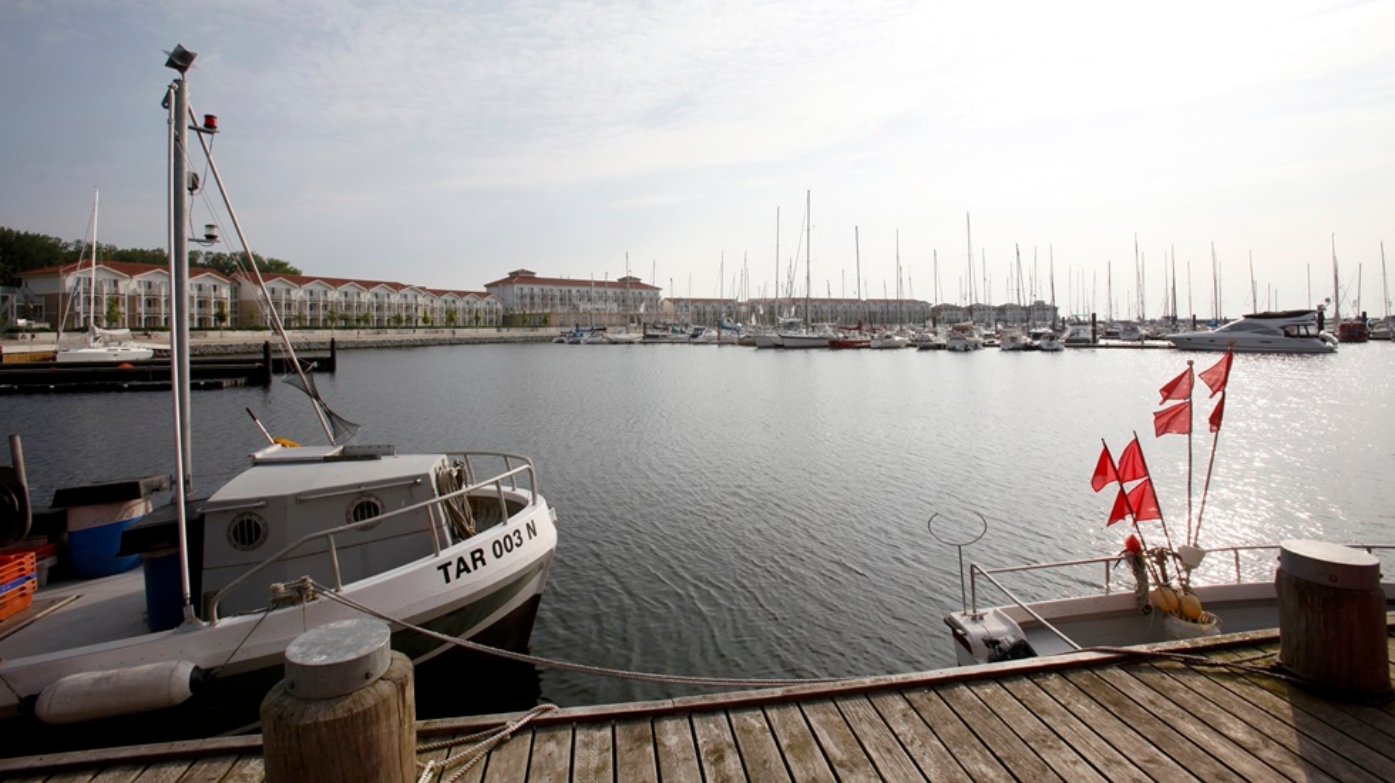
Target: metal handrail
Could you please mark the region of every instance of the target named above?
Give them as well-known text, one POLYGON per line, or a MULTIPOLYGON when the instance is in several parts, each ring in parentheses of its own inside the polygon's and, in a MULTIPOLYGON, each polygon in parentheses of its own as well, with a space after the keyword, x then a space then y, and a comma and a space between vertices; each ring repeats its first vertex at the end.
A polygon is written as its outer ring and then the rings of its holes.
MULTIPOLYGON (((1113 568, 1123 557, 1113 556, 993 568, 983 568, 973 563, 970 567, 970 588, 971 614, 978 614, 977 591, 977 576, 981 574, 997 587, 1015 604, 1024 608, 1036 618, 1040 620, 1022 601, 995 579, 991 575, 1053 569, 1099 563, 1105 566, 1104 595, 1110 594, 1110 580, 1113 568)), ((1207 554, 1231 553, 1234 565, 1234 584, 1240 584, 1244 581, 1240 557, 1242 552, 1255 552, 1281 549, 1279 544, 1220 547, 1207 550, 1207 554)), ((1349 544, 1351 548, 1361 549, 1374 555, 1377 550, 1395 552, 1395 545, 1371 544, 1349 544)))
POLYGON ((334 535, 373 525, 427 508, 441 505, 445 502, 491 486, 495 487, 500 506, 500 525, 508 525, 509 518, 504 491, 504 482, 509 479, 508 486, 511 491, 519 491, 516 476, 527 473, 530 491, 534 498, 538 497, 536 470, 531 459, 509 454, 489 452, 445 452, 447 458, 463 457, 469 473, 470 456, 504 458, 506 471, 489 479, 470 484, 457 490, 363 520, 308 534, 285 546, 255 566, 241 574, 218 591, 208 603, 209 623, 215 624, 219 621, 218 608, 225 595, 271 565, 309 542, 322 539, 326 541, 336 591, 342 591, 343 587, 334 539, 334 535), (524 464, 512 468, 513 460, 522 460, 524 464))

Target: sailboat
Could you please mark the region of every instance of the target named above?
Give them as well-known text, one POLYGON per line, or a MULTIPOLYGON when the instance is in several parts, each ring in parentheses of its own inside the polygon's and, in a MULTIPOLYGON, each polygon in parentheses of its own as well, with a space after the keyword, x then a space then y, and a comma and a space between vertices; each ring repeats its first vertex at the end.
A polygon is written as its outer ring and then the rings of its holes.
POLYGON ((94 191, 90 274, 88 282, 88 308, 86 317, 87 331, 85 344, 80 347, 59 350, 55 357, 56 362, 66 364, 105 362, 122 362, 151 359, 155 352, 149 347, 130 343, 130 329, 118 329, 100 328, 96 326, 97 280, 97 236, 99 192, 94 191))
POLYGON ((811 278, 810 264, 811 258, 811 215, 810 211, 811 191, 806 191, 806 240, 805 244, 806 254, 806 278, 804 324, 803 329, 783 329, 777 332, 783 347, 790 349, 829 348, 831 340, 836 337, 829 328, 814 329, 810 321, 810 312, 809 305, 811 278))
MULTIPOLYGON (((251 454, 248 468, 207 497, 194 497, 189 414, 187 293, 187 154, 191 129, 227 204, 227 192, 205 138, 216 131, 216 117, 193 120, 187 72, 196 55, 177 46, 165 65, 180 73, 168 89, 175 304, 173 344, 175 456, 174 474, 60 490, 55 499, 56 514, 32 515, 0 503, 0 547, 19 543, 45 558, 54 548, 72 579, 53 579, 33 592, 30 605, 4 621, 0 641, 0 715, 12 746, 35 752, 46 743, 97 743, 106 730, 66 728, 91 721, 110 728, 138 727, 141 742, 173 736, 207 736, 255 721, 260 698, 279 678, 286 646, 310 628, 370 614, 391 620, 393 646, 421 664, 455 646, 413 630, 412 625, 496 647, 524 650, 528 642, 556 547, 555 512, 540 493, 535 463, 522 455, 459 451, 400 455, 393 446, 349 444, 358 427, 332 412, 306 377, 293 375, 310 398, 329 444, 300 446, 257 427, 266 444, 251 454), (152 511, 154 493, 173 485, 174 501, 152 511)), ((24 476, 21 450, 11 439, 15 475, 24 476)), ((232 209, 228 208, 246 258, 253 257, 232 209)), ((268 315, 279 333, 285 332, 267 296, 268 315)))

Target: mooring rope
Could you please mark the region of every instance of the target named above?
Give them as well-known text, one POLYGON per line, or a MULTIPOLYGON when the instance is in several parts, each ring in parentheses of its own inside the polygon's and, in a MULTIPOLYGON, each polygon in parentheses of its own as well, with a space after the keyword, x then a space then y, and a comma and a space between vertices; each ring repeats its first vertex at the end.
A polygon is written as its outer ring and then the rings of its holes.
POLYGON ((749 679, 678 675, 634 671, 562 661, 499 649, 434 631, 391 616, 352 600, 305 576, 297 582, 284 585, 303 591, 306 600, 318 595, 340 603, 368 615, 415 631, 443 642, 474 651, 524 663, 590 674, 650 682, 739 688, 780 687, 810 684, 827 684, 845 682, 852 678, 749 679))
POLYGON ((474 742, 478 743, 462 754, 442 760, 415 763, 423 770, 417 783, 428 783, 435 773, 463 763, 463 767, 455 771, 450 777, 441 779, 441 783, 452 783, 468 771, 498 745, 510 738, 514 732, 533 719, 549 711, 557 709, 556 705, 544 704, 536 707, 498 728, 487 730, 466 736, 420 745, 416 748, 417 754, 474 742))
POLYGON ((1140 658, 1159 658, 1195 666, 1233 669, 1262 675, 1300 685, 1309 684, 1306 680, 1286 673, 1271 666, 1254 665, 1253 661, 1273 657, 1276 653, 1266 652, 1232 660, 1219 660, 1200 655, 1167 651, 1123 647, 1095 646, 1082 649, 1078 652, 1096 652, 1125 655, 1140 658))

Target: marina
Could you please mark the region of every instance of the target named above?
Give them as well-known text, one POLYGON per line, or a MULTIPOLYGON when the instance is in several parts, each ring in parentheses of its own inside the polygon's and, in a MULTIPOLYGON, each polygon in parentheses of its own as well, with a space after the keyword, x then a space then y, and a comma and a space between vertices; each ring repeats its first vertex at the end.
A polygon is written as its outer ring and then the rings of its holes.
MULTIPOLYGON (((0 369, 0 389, 67 393, 11 395, 0 421, 11 447, 3 494, 0 629, 0 717, 12 752, 42 755, 0 762, 0 771, 75 776, 258 778, 291 749, 273 702, 304 718, 309 701, 393 690, 401 726, 451 738, 495 726, 491 742, 472 752, 475 779, 1113 778, 1134 776, 1379 778, 1389 765, 1392 584, 1378 577, 1393 562, 1389 391, 1395 354, 1381 345, 1334 346, 1312 310, 1255 313, 1212 333, 1162 335, 1123 323, 1112 342, 1022 320, 1015 335, 959 318, 934 329, 839 327, 810 321, 812 227, 806 190, 804 319, 749 342, 781 351, 740 350, 740 326, 591 326, 488 345, 441 341, 359 350, 342 365, 332 336, 328 359, 300 361, 261 272, 250 271, 281 345, 249 360, 191 357, 188 205, 200 188, 216 188, 246 257, 252 258, 209 147, 219 120, 189 105, 190 51, 168 52, 172 259, 167 371, 146 362, 155 349, 89 328, 86 348, 0 369), (1206 548, 1234 562, 1233 579, 1192 593, 1190 579, 1205 553, 1193 536, 1192 365, 1224 341, 1225 358, 1198 376, 1222 396, 1209 421, 1224 464, 1208 463, 1199 503, 1211 511, 1206 548), (371 669, 313 673, 296 651, 306 637, 346 629, 375 637, 371 669), (1360 594, 1339 612, 1292 614, 1319 591, 1289 583, 1304 567, 1340 583, 1359 570, 1363 586, 1311 584, 1360 594), (1142 544, 1139 522, 1163 521, 1162 504, 1188 521, 1183 546, 1142 544), (1310 670, 1350 653, 1363 686, 1345 690, 1310 670), (1124 459, 1091 458, 1098 431, 1134 432, 1124 459), (1151 415, 1157 436, 1187 433, 1186 441, 1148 438, 1146 401, 1186 363, 1161 396, 1182 403, 1151 415), (1268 687, 1298 680, 1362 702, 1356 713, 1328 697, 1268 687), (1336 616, 1376 643, 1358 649, 1323 624, 1336 616), (1062 559, 1104 572, 1104 580, 1028 565, 1062 559), (1114 482, 1120 494, 1107 516, 1087 492, 1114 482), (648 342, 650 348, 593 352, 571 346, 648 342), (1279 563, 1239 557, 1282 541, 1279 563), (191 173, 192 144, 202 148, 210 183, 191 173), (1114 581, 1121 561, 1133 572, 1132 595, 1114 581), (1227 657, 1225 676, 1194 654, 1227 657), (1010 591, 995 575, 1030 572, 1010 591), (1239 398, 1220 437, 1226 394, 1239 398), (159 389, 171 395, 109 395, 100 392, 159 389), (1117 647, 1151 642, 1145 658, 1117 647), (1108 526, 1132 516, 1132 532, 1108 526)), ((360 735, 303 748, 343 762, 374 729, 360 735)), ((429 779, 454 745, 426 745, 429 779)))
MULTIPOLYGON (((341 351, 338 372, 317 379, 338 412, 364 423, 366 439, 397 443, 402 451, 428 451, 445 441, 538 455, 550 500, 566 518, 529 649, 542 657, 629 670, 735 678, 851 677, 939 669, 956 663, 941 618, 961 604, 955 551, 930 537, 925 522, 933 513, 956 523, 987 516, 990 531, 964 555, 987 566, 1094 557, 1122 549, 1123 532, 1104 528, 1105 510, 1088 486, 1102 433, 1146 430, 1160 380, 1176 373, 1183 351, 1068 350, 1059 355, 983 351, 971 358, 915 351, 779 352, 667 345, 597 351, 547 343, 341 351)), ((1392 521, 1389 391, 1395 360, 1387 344, 1367 343, 1321 357, 1236 356, 1228 416, 1208 509, 1208 546, 1246 546, 1294 537, 1387 544, 1392 521), (1337 387, 1371 390, 1335 401, 1337 387)), ((56 489, 90 480, 168 473, 166 395, 13 396, 0 414, 5 430, 23 435, 35 499, 47 503, 56 489)), ((271 433, 310 440, 318 426, 288 384, 192 396, 196 486, 226 482, 264 441, 242 409, 252 407, 271 433)), ((501 690, 568 707, 702 695, 709 689, 525 666, 497 678, 501 690)), ((1185 455, 1181 438, 1145 442, 1163 507, 1172 513, 1185 503, 1185 455)), ((1074 595, 1099 581, 1099 572, 1025 574, 1013 587, 1032 600, 1074 595)), ((469 687, 444 687, 431 718, 519 709, 516 701, 482 699, 469 687)))

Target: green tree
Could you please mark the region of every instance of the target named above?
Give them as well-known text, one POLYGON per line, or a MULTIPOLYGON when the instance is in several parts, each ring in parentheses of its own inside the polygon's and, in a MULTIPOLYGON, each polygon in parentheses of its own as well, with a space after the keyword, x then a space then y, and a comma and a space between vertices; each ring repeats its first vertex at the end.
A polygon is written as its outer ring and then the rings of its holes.
MULTIPOLYGON (((200 251, 196 250, 190 252, 190 264, 195 267, 212 269, 228 275, 247 269, 245 254, 239 253, 200 251)), ((254 253, 253 258, 258 269, 265 272, 295 275, 300 275, 301 271, 287 262, 279 259, 266 257, 254 253)))
POLYGON ((340 317, 340 314, 338 310, 335 306, 331 305, 328 309, 327 314, 327 319, 332 329, 340 317))
POLYGON ((396 327, 401 327, 404 320, 404 317, 399 313, 394 313, 391 317, 391 323, 396 327))
POLYGON ((228 319, 228 314, 225 308, 224 303, 220 301, 217 304, 215 312, 213 317, 219 329, 222 329, 225 323, 228 319))
POLYGON ((107 301, 104 316, 104 326, 107 328, 118 328, 121 324, 122 313, 121 304, 119 297, 110 297, 107 301))
POLYGON ((456 308, 454 307, 447 311, 445 318, 447 326, 451 328, 455 327, 458 321, 458 316, 456 308))
POLYGON ((17 285, 17 275, 21 272, 74 262, 77 257, 75 250, 80 243, 69 244, 55 237, 0 227, 0 285, 17 285))
POLYGON ((431 317, 429 313, 424 313, 421 318, 421 322, 424 327, 429 328, 431 325, 432 321, 431 317))

